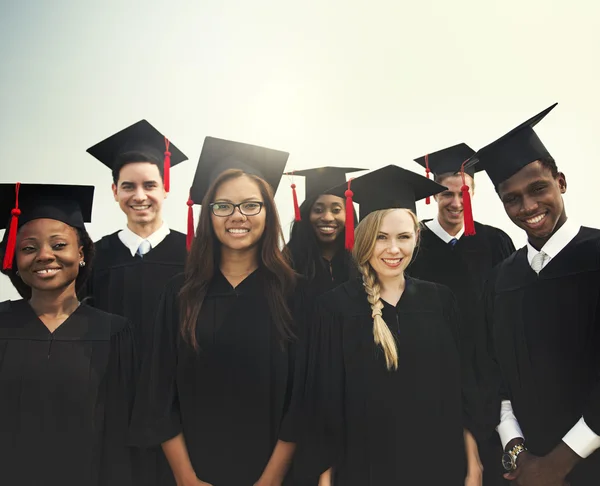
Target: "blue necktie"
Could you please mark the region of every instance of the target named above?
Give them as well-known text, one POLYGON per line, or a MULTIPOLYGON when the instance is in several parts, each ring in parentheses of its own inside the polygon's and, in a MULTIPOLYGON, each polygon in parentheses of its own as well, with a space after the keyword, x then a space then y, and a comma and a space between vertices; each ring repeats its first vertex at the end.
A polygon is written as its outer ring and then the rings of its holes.
POLYGON ((147 240, 143 240, 140 244, 139 248, 138 249, 137 254, 142 257, 151 250, 151 245, 149 241, 147 240))
POLYGON ((456 238, 452 238, 448 244, 452 247, 454 247, 458 241, 458 239, 456 238))

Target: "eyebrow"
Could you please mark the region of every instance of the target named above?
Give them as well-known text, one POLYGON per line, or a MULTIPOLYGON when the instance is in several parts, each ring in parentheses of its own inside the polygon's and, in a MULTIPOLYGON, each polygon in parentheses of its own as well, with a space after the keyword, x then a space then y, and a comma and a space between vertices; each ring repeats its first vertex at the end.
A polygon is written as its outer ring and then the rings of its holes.
MULTIPOLYGON (((239 203, 250 202, 263 202, 260 197, 256 196, 253 196, 246 198, 239 203)), ((216 202, 221 202, 230 203, 234 204, 235 203, 231 200, 226 198, 219 198, 214 201, 216 202)))
MULTIPOLYGON (((404 231, 406 232, 401 232, 397 234, 399 235, 410 235, 413 233, 409 231, 404 231)), ((382 235, 389 236, 389 234, 385 232, 381 231, 379 231, 378 234, 382 235)))
POLYGON ((321 207, 330 206, 337 206, 342 207, 342 204, 338 202, 334 202, 327 204, 322 202, 318 202, 314 204, 315 208, 317 206, 321 207))
MULTIPOLYGON (((154 184, 158 184, 158 181, 153 179, 149 180, 147 180, 140 182, 143 184, 147 184, 151 183, 154 184)), ((129 184, 132 185, 136 184, 136 183, 132 181, 124 180, 125 181, 121 181, 120 183, 121 187, 123 185, 129 184)))

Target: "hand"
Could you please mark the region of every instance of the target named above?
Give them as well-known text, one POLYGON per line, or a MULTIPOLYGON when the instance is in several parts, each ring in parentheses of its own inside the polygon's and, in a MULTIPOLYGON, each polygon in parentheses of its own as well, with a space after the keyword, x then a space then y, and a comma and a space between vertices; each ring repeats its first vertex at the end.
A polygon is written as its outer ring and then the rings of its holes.
POLYGON ((332 468, 330 468, 322 474, 321 475, 319 479, 318 486, 332 486, 332 468))
POLYGON ((193 477, 188 477, 180 479, 177 479, 176 482, 177 486, 214 486, 211 484, 203 481, 198 478, 194 475, 193 477))
POLYGON ((517 460, 517 466, 516 470, 504 474, 504 478, 515 483, 518 486, 569 486, 565 480, 566 474, 555 466, 554 461, 548 459, 548 456, 540 457, 534 455, 527 451, 520 454, 517 460))
POLYGON ((473 468, 469 470, 465 479, 464 486, 482 486, 483 482, 483 467, 473 468))
POLYGON ((282 482, 282 481, 271 478, 263 477, 261 476, 258 481, 253 485, 256 486, 281 486, 282 482))

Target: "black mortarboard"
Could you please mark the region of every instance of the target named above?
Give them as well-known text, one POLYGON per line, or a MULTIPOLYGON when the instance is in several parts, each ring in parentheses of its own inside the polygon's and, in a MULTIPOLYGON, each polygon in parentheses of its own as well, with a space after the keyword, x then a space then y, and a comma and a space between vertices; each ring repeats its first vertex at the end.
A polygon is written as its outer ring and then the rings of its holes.
MULTIPOLYGON (((392 208, 406 208, 416 213, 416 201, 423 199, 428 196, 435 195, 447 188, 419 174, 394 165, 389 165, 353 179, 350 188, 353 193, 353 199, 360 205, 359 210, 360 220, 368 214, 376 210, 392 208)), ((343 184, 326 192, 344 197, 348 184, 343 184)))
MULTIPOLYGON (((462 164, 470 158, 476 152, 464 143, 458 144, 421 157, 413 160, 425 168, 430 170, 433 174, 438 175, 449 173, 455 174, 460 172, 462 164)), ((473 176, 476 171, 483 170, 475 165, 465 169, 465 173, 473 176)))
POLYGON ((163 167, 163 175, 165 190, 170 191, 170 168, 186 160, 187 156, 183 153, 146 120, 141 120, 87 149, 86 151, 112 170, 122 159, 128 153, 138 153, 147 157, 147 161, 163 167))
POLYGON ((286 173, 286 175, 295 176, 301 176, 305 177, 305 199, 309 199, 323 194, 330 188, 346 183, 346 174, 366 170, 363 168, 339 167, 320 167, 311 169, 301 170, 286 173))
MULTIPOLYGON (((447 188, 421 175, 394 165, 389 165, 351 180, 347 183, 331 188, 327 193, 346 198, 346 208, 350 206, 354 200, 359 203, 359 215, 361 220, 368 214, 377 210, 395 208, 406 208, 416 213, 416 201, 423 199, 428 196, 435 195, 447 188)), ((346 249, 352 249, 354 243, 353 236, 354 226, 346 224, 346 249)))
POLYGON ((240 169, 247 173, 259 176, 269 184, 275 194, 282 176, 289 154, 289 153, 281 151, 239 142, 225 140, 206 136, 190 192, 191 201, 200 205, 210 186, 223 171, 230 169, 240 169))
POLYGON ((0 214, 4 214, 0 219, 0 229, 7 229, 4 236, 4 241, 6 245, 3 268, 7 269, 12 267, 17 230, 23 225, 35 219, 45 218, 58 220, 77 228, 85 229, 84 223, 91 221, 94 186, 38 184, 18 184, 0 184, 0 214))
POLYGON ((471 159, 469 165, 477 163, 481 169, 486 170, 495 187, 512 176, 527 165, 542 158, 551 156, 533 129, 558 103, 554 104, 528 120, 493 142, 479 150, 471 159))
MULTIPOLYGON (((322 195, 330 188, 346 183, 346 173, 362 171, 367 169, 361 168, 339 167, 324 167, 288 172, 285 174, 292 177, 297 175, 305 177, 305 200, 322 195)), ((300 212, 295 189, 297 188, 293 182, 292 186, 294 204, 295 220, 300 222, 300 212)))
POLYGON ((190 191, 190 198, 188 202, 188 249, 193 237, 193 215, 191 207, 194 204, 201 204, 209 188, 221 173, 229 169, 240 169, 246 173, 258 176, 265 180, 276 193, 290 153, 254 145, 211 137, 206 137, 203 146, 196 171, 190 191))

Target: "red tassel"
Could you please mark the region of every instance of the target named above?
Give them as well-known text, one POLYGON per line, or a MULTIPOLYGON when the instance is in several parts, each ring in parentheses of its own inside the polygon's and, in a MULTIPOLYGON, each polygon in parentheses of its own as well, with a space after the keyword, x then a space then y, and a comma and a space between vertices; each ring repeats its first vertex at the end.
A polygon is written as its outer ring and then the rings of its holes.
POLYGON ((296 186, 293 182, 291 185, 293 198, 294 211, 295 217, 295 221, 301 221, 301 216, 299 207, 298 202, 296 190, 296 186))
POLYGON ((472 209, 472 205, 469 191, 469 187, 466 183, 464 169, 464 162, 461 168, 461 173, 463 185, 461 186, 464 220, 464 236, 472 236, 476 234, 475 230, 473 214, 472 209))
POLYGON ((165 191, 168 192, 170 191, 170 178, 171 156, 171 152, 169 151, 170 141, 165 137, 164 165, 163 176, 165 191))
POLYGON ((188 253, 191 248, 192 243, 194 238, 194 226, 193 207, 194 203, 190 197, 187 202, 188 209, 187 222, 186 248, 187 248, 188 253))
POLYGON ((345 234, 345 246, 346 250, 351 251, 354 246, 354 216, 353 197, 353 193, 350 188, 352 179, 348 180, 348 188, 345 192, 346 202, 346 211, 345 234))
POLYGON ((13 262, 15 253, 17 232, 18 228, 18 219, 21 213, 19 207, 19 195, 20 183, 17 181, 15 189, 15 206, 11 212, 11 220, 9 225, 7 243, 6 242, 5 253, 3 263, 3 269, 8 270, 13 268, 13 262))
MULTIPOLYGON (((428 162, 428 153, 427 155, 425 155, 426 172, 426 176, 429 180, 430 178, 430 170, 428 162)), ((431 200, 430 196, 427 196, 425 202, 426 205, 429 205, 431 201, 431 200)))

